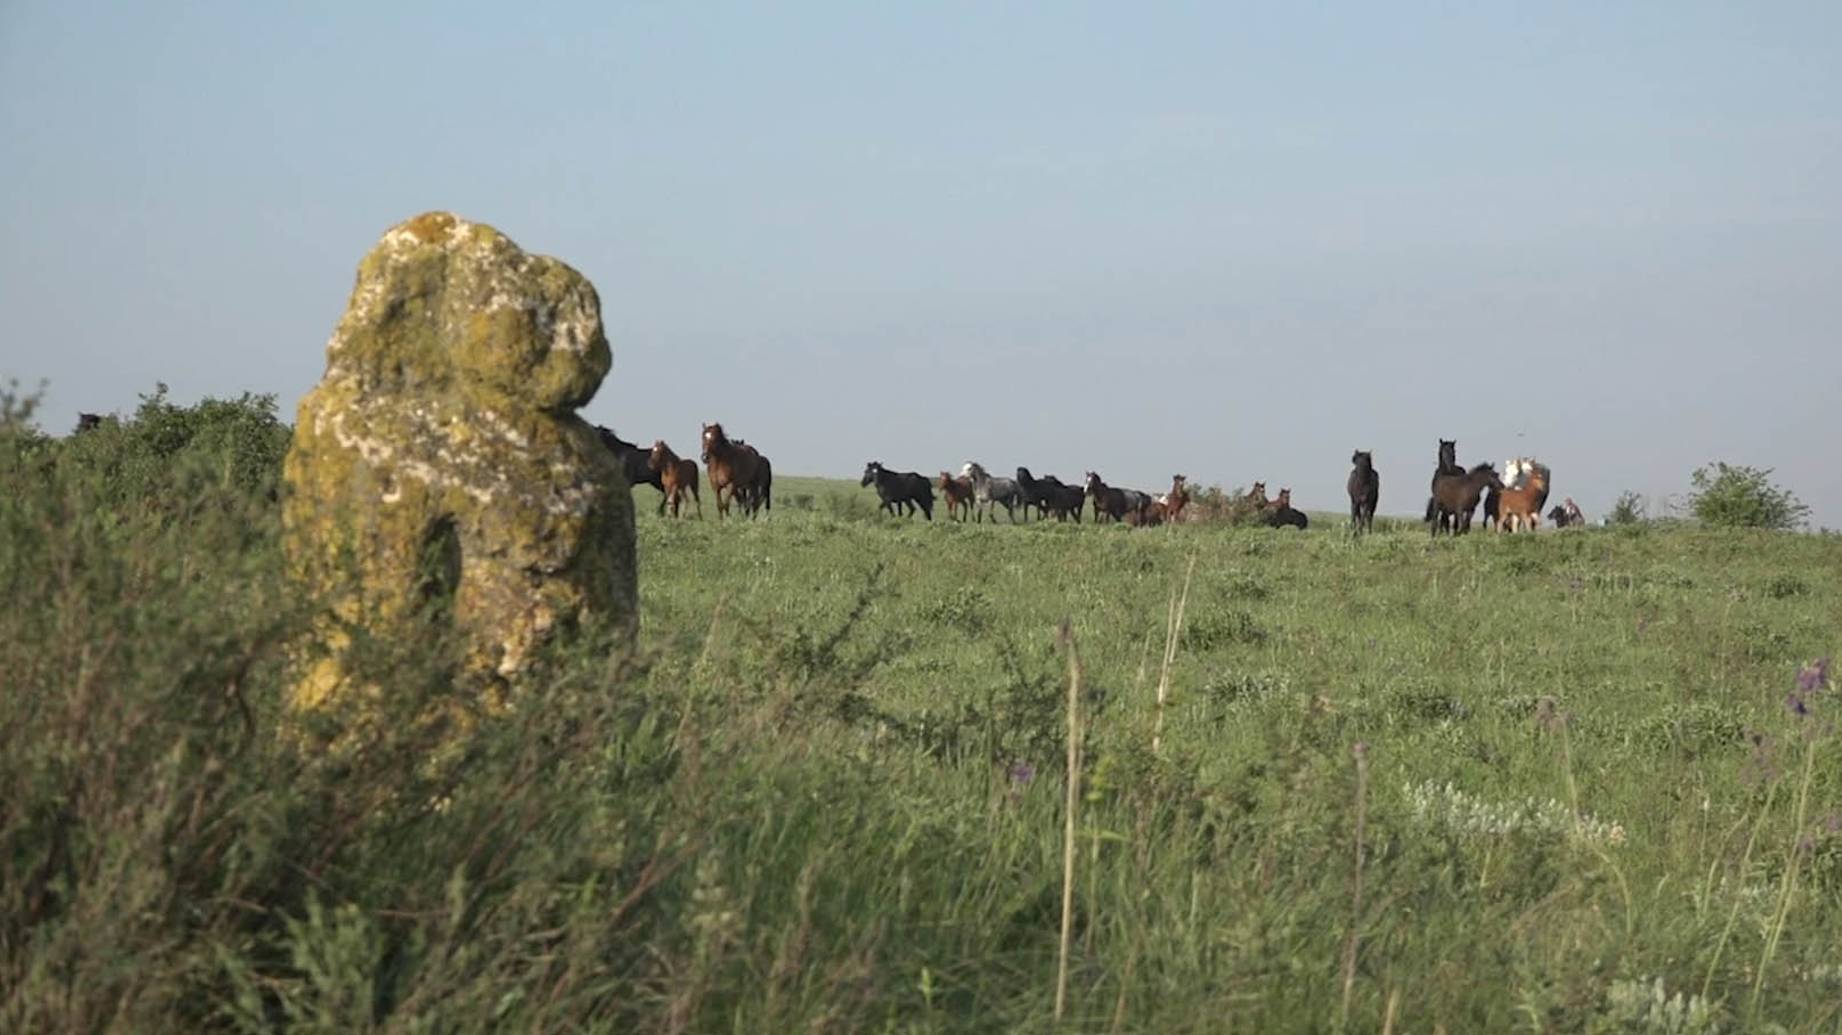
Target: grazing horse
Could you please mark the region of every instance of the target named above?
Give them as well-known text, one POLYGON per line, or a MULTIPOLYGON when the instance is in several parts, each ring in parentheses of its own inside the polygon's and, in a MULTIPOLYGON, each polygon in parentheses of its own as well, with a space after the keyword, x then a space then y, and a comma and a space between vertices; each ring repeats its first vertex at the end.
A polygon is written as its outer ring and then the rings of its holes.
POLYGON ((669 502, 670 515, 675 518, 679 516, 682 499, 688 494, 695 501, 699 518, 702 518, 697 464, 693 461, 681 458, 662 440, 656 440, 649 454, 649 470, 660 479, 665 502, 669 502))
POLYGON ((930 522, 934 500, 932 488, 925 476, 912 472, 891 472, 878 461, 869 461, 866 466, 860 484, 866 487, 874 485, 881 501, 879 509, 895 515, 903 513, 901 508, 906 507, 906 515, 911 516, 918 507, 930 522))
POLYGON ((103 425, 103 417, 97 414, 81 412, 73 434, 80 434, 97 429, 103 425))
POLYGON ((726 516, 732 502, 739 503, 745 513, 752 517, 764 505, 771 509, 771 466, 766 457, 753 447, 740 440, 730 440, 720 422, 704 424, 702 432, 703 454, 713 492, 716 498, 719 518, 726 516))
POLYGON ((1347 481, 1347 488, 1351 509, 1351 530, 1357 534, 1372 530, 1374 515, 1379 500, 1379 476, 1373 465, 1372 451, 1357 451, 1352 454, 1353 469, 1347 481))
POLYGON ((1515 531, 1525 526, 1532 532, 1539 527, 1541 516, 1540 507, 1548 492, 1549 471, 1545 466, 1520 460, 1516 462, 1517 482, 1501 489, 1497 527, 1499 532, 1515 531))
POLYGON ((952 476, 943 470, 939 475, 939 487, 947 505, 949 518, 956 518, 963 521, 973 508, 974 489, 970 478, 952 476))
POLYGON ((1006 478, 994 478, 979 463, 967 461, 962 469, 961 475, 970 479, 974 488, 974 508, 975 520, 982 522, 988 514, 995 523, 994 504, 1003 506, 1013 523, 1017 521, 1017 507, 1023 500, 1022 490, 1016 481, 1006 478))
POLYGON ((1308 518, 1304 513, 1293 508, 1291 504, 1291 488, 1282 488, 1278 497, 1266 511, 1265 522, 1269 527, 1278 527, 1289 526, 1304 529, 1308 527, 1308 518))
POLYGON ((1039 481, 1045 492, 1045 503, 1058 521, 1065 521, 1071 517, 1077 524, 1081 522, 1086 498, 1084 487, 1066 485, 1053 475, 1046 475, 1039 481))
POLYGON ((604 446, 614 454, 629 485, 633 488, 643 484, 650 485, 661 493, 657 512, 662 516, 665 511, 667 496, 660 473, 650 467, 650 451, 635 444, 621 439, 613 430, 596 424, 595 428, 604 446))
POLYGON ((1465 474, 1438 474, 1432 482, 1433 497, 1429 505, 1431 531, 1435 536, 1442 530, 1452 534, 1462 534, 1468 531, 1477 506, 1487 486, 1502 489, 1501 479, 1489 463, 1481 463, 1465 474))

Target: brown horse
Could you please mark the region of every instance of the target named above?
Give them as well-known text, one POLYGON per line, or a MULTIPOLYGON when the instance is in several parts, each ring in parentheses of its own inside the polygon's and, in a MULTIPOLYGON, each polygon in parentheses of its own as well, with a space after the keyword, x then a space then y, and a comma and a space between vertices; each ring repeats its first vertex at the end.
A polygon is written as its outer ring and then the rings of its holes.
POLYGON ((708 470, 709 482, 715 494, 719 518, 726 517, 732 502, 738 502, 751 517, 769 498, 765 475, 769 470, 767 458, 753 447, 738 440, 732 442, 719 421, 702 425, 703 456, 708 470))
POLYGON ((1548 472, 1545 467, 1534 466, 1527 468, 1520 484, 1500 490, 1497 523, 1498 532, 1512 532, 1525 525, 1531 531, 1538 529, 1541 518, 1541 507, 1548 493, 1548 472))
POLYGON ((1368 451, 1354 451, 1351 461, 1353 468, 1348 478, 1346 487, 1351 506, 1351 527, 1353 535, 1372 530, 1374 514, 1379 499, 1379 476, 1373 465, 1372 453, 1368 451))
POLYGON ((1262 481, 1256 481, 1248 493, 1246 499, 1262 511, 1271 505, 1266 492, 1266 484, 1262 481))
POLYGON ((678 517, 682 500, 687 493, 695 501, 699 518, 702 517, 697 466, 695 462, 681 458, 662 440, 656 440, 650 452, 648 463, 649 470, 658 476, 672 517, 678 517))
POLYGON ((963 520, 971 511, 974 490, 970 478, 952 476, 943 470, 939 475, 938 485, 946 502, 949 518, 963 520))
POLYGON ((1465 474, 1440 473, 1432 480, 1432 496, 1428 508, 1431 533, 1436 536, 1441 530, 1453 534, 1463 534, 1468 532, 1473 516, 1486 488, 1503 489, 1503 482, 1489 463, 1480 463, 1465 474))
POLYGON ((1171 490, 1159 501, 1166 510, 1165 519, 1175 524, 1181 519, 1181 515, 1189 501, 1186 476, 1180 473, 1173 475, 1171 490))

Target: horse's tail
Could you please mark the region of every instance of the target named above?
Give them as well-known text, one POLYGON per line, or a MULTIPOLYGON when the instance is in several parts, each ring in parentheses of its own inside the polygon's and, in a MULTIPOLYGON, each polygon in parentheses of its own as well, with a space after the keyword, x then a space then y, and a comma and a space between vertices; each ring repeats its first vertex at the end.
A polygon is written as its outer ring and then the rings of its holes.
POLYGON ((1424 521, 1429 524, 1433 522, 1435 518, 1436 508, 1436 498, 1429 497, 1425 514, 1424 521))

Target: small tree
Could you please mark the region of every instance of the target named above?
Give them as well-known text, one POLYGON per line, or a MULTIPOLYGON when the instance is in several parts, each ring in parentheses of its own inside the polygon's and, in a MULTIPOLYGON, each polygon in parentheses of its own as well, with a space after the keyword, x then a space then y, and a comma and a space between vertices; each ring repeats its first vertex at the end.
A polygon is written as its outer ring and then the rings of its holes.
POLYGON ((1790 530, 1802 527, 1810 510, 1791 493, 1770 482, 1771 470, 1717 462, 1693 471, 1690 510, 1701 522, 1718 527, 1790 530))
POLYGON ((1633 525, 1641 523, 1645 520, 1645 506, 1639 493, 1628 490, 1621 493, 1606 518, 1606 523, 1610 525, 1633 525))

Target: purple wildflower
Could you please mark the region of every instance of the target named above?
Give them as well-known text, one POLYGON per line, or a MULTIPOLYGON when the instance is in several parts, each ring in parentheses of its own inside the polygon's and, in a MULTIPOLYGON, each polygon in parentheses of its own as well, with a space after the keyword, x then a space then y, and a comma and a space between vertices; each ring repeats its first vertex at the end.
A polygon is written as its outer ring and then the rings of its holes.
POLYGON ((1797 684, 1798 692, 1806 694, 1813 694, 1829 688, 1831 659, 1825 657, 1802 667, 1798 675, 1797 684))
POLYGON ((1812 698, 1829 687, 1830 658, 1822 658, 1800 668, 1794 689, 1788 693, 1785 702, 1787 710, 1800 719, 1810 716, 1812 698))
POLYGON ((1033 781, 1035 774, 1035 767, 1026 761, 1019 760, 1013 763, 1008 770, 1008 776, 1014 788, 1020 790, 1028 785, 1033 781))

